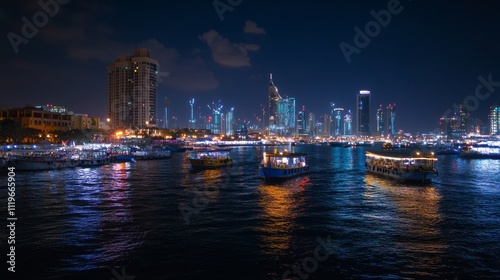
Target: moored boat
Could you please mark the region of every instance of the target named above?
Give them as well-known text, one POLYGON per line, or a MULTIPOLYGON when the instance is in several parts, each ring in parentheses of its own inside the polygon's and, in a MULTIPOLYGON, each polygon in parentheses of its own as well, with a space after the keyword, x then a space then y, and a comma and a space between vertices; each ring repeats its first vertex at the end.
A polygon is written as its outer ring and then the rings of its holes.
POLYGON ((30 155, 25 156, 13 156, 9 157, 8 162, 9 166, 15 167, 15 170, 22 171, 50 170, 57 169, 61 169, 65 168, 76 167, 79 165, 79 161, 77 160, 65 157, 44 156, 30 155))
POLYGON ((212 169, 222 167, 229 166, 233 164, 233 160, 230 158, 228 150, 214 149, 206 149, 204 150, 196 150, 190 151, 189 159, 192 169, 212 169))
POLYGON ((497 141, 495 142, 477 143, 479 144, 465 146, 460 153, 460 158, 471 159, 500 159, 500 142, 497 141))
POLYGON ((388 151, 366 152, 366 172, 377 174, 402 182, 409 183, 427 183, 431 182, 433 178, 437 176, 438 172, 435 168, 435 163, 437 160, 433 153, 429 154, 419 150, 407 151, 388 151))
POLYGON ((171 158, 171 154, 170 150, 151 150, 149 151, 138 151, 134 152, 134 158, 137 160, 152 160, 163 159, 167 159, 171 158))
POLYGON ((259 175, 267 180, 285 179, 301 175, 309 172, 310 168, 306 162, 306 158, 307 154, 299 153, 295 153, 281 152, 279 153, 264 153, 262 161, 259 167, 259 175))

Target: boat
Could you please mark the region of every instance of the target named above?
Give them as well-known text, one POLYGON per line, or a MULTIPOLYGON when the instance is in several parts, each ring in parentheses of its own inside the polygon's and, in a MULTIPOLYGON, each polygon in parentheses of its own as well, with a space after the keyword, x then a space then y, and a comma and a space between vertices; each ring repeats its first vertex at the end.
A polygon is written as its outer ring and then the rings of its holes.
POLYGON ((354 147, 372 147, 373 145, 373 141, 357 141, 356 143, 355 141, 354 147))
POLYGON ((79 155, 79 166, 82 167, 90 167, 106 165, 110 163, 111 162, 111 158, 109 157, 105 151, 85 151, 79 155))
POLYGON ((344 147, 344 146, 346 142, 340 141, 331 141, 333 142, 329 142, 330 147, 344 147))
POLYGON ((221 167, 229 166, 233 164, 233 160, 229 157, 229 151, 225 149, 224 150, 220 149, 205 149, 203 150, 196 150, 190 151, 189 159, 192 169, 213 169, 221 167))
POLYGON ((440 146, 440 147, 435 148, 435 154, 438 155, 458 155, 460 154, 460 150, 453 147, 440 146))
POLYGON ((433 153, 425 153, 420 150, 413 150, 399 151, 387 150, 385 151, 379 151, 375 152, 369 151, 366 152, 366 172, 376 174, 396 180, 405 183, 428 183, 439 174, 435 167, 435 163, 437 160, 433 153))
POLYGON ((390 142, 384 142, 382 145, 382 149, 385 150, 393 150, 394 148, 393 144, 390 142))
POLYGON ((130 147, 122 146, 118 146, 113 148, 112 148, 110 156, 112 162, 135 162, 135 159, 133 155, 130 147))
POLYGON ((497 142, 488 141, 488 142, 473 144, 475 145, 468 145, 464 147, 460 153, 460 158, 471 159, 500 159, 500 142, 496 141, 497 142))
POLYGON ((285 179, 301 175, 306 173, 311 170, 306 162, 306 158, 307 154, 301 153, 291 153, 287 152, 271 153, 265 153, 264 151, 262 161, 259 167, 259 176, 263 177, 267 180, 285 179))
POLYGON ((162 150, 154 149, 152 150, 143 150, 135 151, 133 154, 135 160, 150 160, 167 159, 171 158, 171 154, 170 150, 162 150))
POLYGON ((50 170, 67 168, 76 167, 80 165, 78 160, 59 155, 40 155, 34 154, 32 155, 14 155, 9 157, 7 162, 8 166, 13 167, 18 171, 35 171, 50 170))

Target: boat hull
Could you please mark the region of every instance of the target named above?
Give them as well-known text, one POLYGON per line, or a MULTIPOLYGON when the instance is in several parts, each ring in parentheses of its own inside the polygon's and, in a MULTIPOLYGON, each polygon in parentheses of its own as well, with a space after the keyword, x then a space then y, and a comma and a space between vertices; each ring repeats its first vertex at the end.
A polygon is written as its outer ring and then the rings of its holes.
POLYGON ((302 175, 307 173, 310 171, 309 166, 300 167, 292 168, 283 168, 265 167, 261 167, 263 166, 259 167, 259 176, 263 177, 267 180, 281 180, 290 178, 302 175))
POLYGON ((117 155, 113 156, 112 161, 115 162, 131 162, 135 161, 133 155, 129 155, 125 154, 126 155, 117 155))
POLYGON ((366 172, 378 175, 392 179, 402 183, 429 183, 433 181, 431 180, 438 175, 436 171, 426 170, 412 170, 407 172, 391 169, 384 168, 372 165, 366 165, 366 172))
POLYGON ((8 161, 8 165, 14 167, 16 171, 38 171, 59 169, 70 168, 79 166, 79 161, 75 160, 59 160, 53 159, 55 160, 49 159, 13 159, 8 161))
POLYGON ((79 163, 79 166, 82 167, 92 167, 106 165, 110 163, 111 161, 109 157, 107 157, 105 158, 84 159, 81 159, 79 163))

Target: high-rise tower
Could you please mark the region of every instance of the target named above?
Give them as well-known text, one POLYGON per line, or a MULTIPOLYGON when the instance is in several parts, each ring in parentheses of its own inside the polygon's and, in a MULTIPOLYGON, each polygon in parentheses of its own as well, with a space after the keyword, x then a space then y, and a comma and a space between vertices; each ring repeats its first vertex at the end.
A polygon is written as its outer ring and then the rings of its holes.
POLYGON ((122 56, 107 67, 108 73, 108 115, 112 127, 133 128, 157 127, 157 83, 159 65, 157 61, 151 58, 151 54, 150 50, 143 48, 135 49, 132 56, 122 56))
POLYGON ((489 120, 490 122, 490 133, 493 135, 500 135, 500 105, 492 105, 490 108, 489 120))
POLYGON ((384 114, 383 106, 381 105, 380 105, 376 113, 376 123, 377 135, 380 136, 385 136, 384 116, 384 114))
POLYGON ((397 133, 395 125, 396 125, 396 105, 395 103, 393 104, 389 104, 386 108, 386 133, 387 133, 393 137, 396 136, 397 133))
POLYGON ((268 90, 269 115, 269 131, 270 135, 275 135, 276 133, 276 129, 278 125, 278 103, 280 99, 282 99, 280 95, 279 94, 278 89, 274 84, 272 77, 272 74, 270 74, 270 80, 268 90))
POLYGON ((194 98, 189 101, 190 107, 190 112, 189 127, 190 129, 194 129, 196 128, 195 125, 196 119, 194 117, 194 106, 195 100, 194 98))
POLYGON ((366 90, 361 90, 357 96, 357 124, 356 129, 357 127, 357 132, 359 136, 371 136, 370 123, 370 107, 371 95, 370 91, 366 90))

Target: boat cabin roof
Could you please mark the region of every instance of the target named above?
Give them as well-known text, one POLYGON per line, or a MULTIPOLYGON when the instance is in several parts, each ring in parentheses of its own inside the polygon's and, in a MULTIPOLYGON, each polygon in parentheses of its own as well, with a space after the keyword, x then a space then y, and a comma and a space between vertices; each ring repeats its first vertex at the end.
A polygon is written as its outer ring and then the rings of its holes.
POLYGON ((278 153, 264 153, 264 156, 267 157, 285 157, 289 158, 304 157, 308 155, 304 153, 293 153, 285 152, 282 152, 278 153))
POLYGON ((394 160, 437 160, 433 153, 426 153, 421 150, 400 150, 402 151, 396 150, 385 150, 383 151, 366 151, 366 156, 368 157, 385 159, 394 160))

